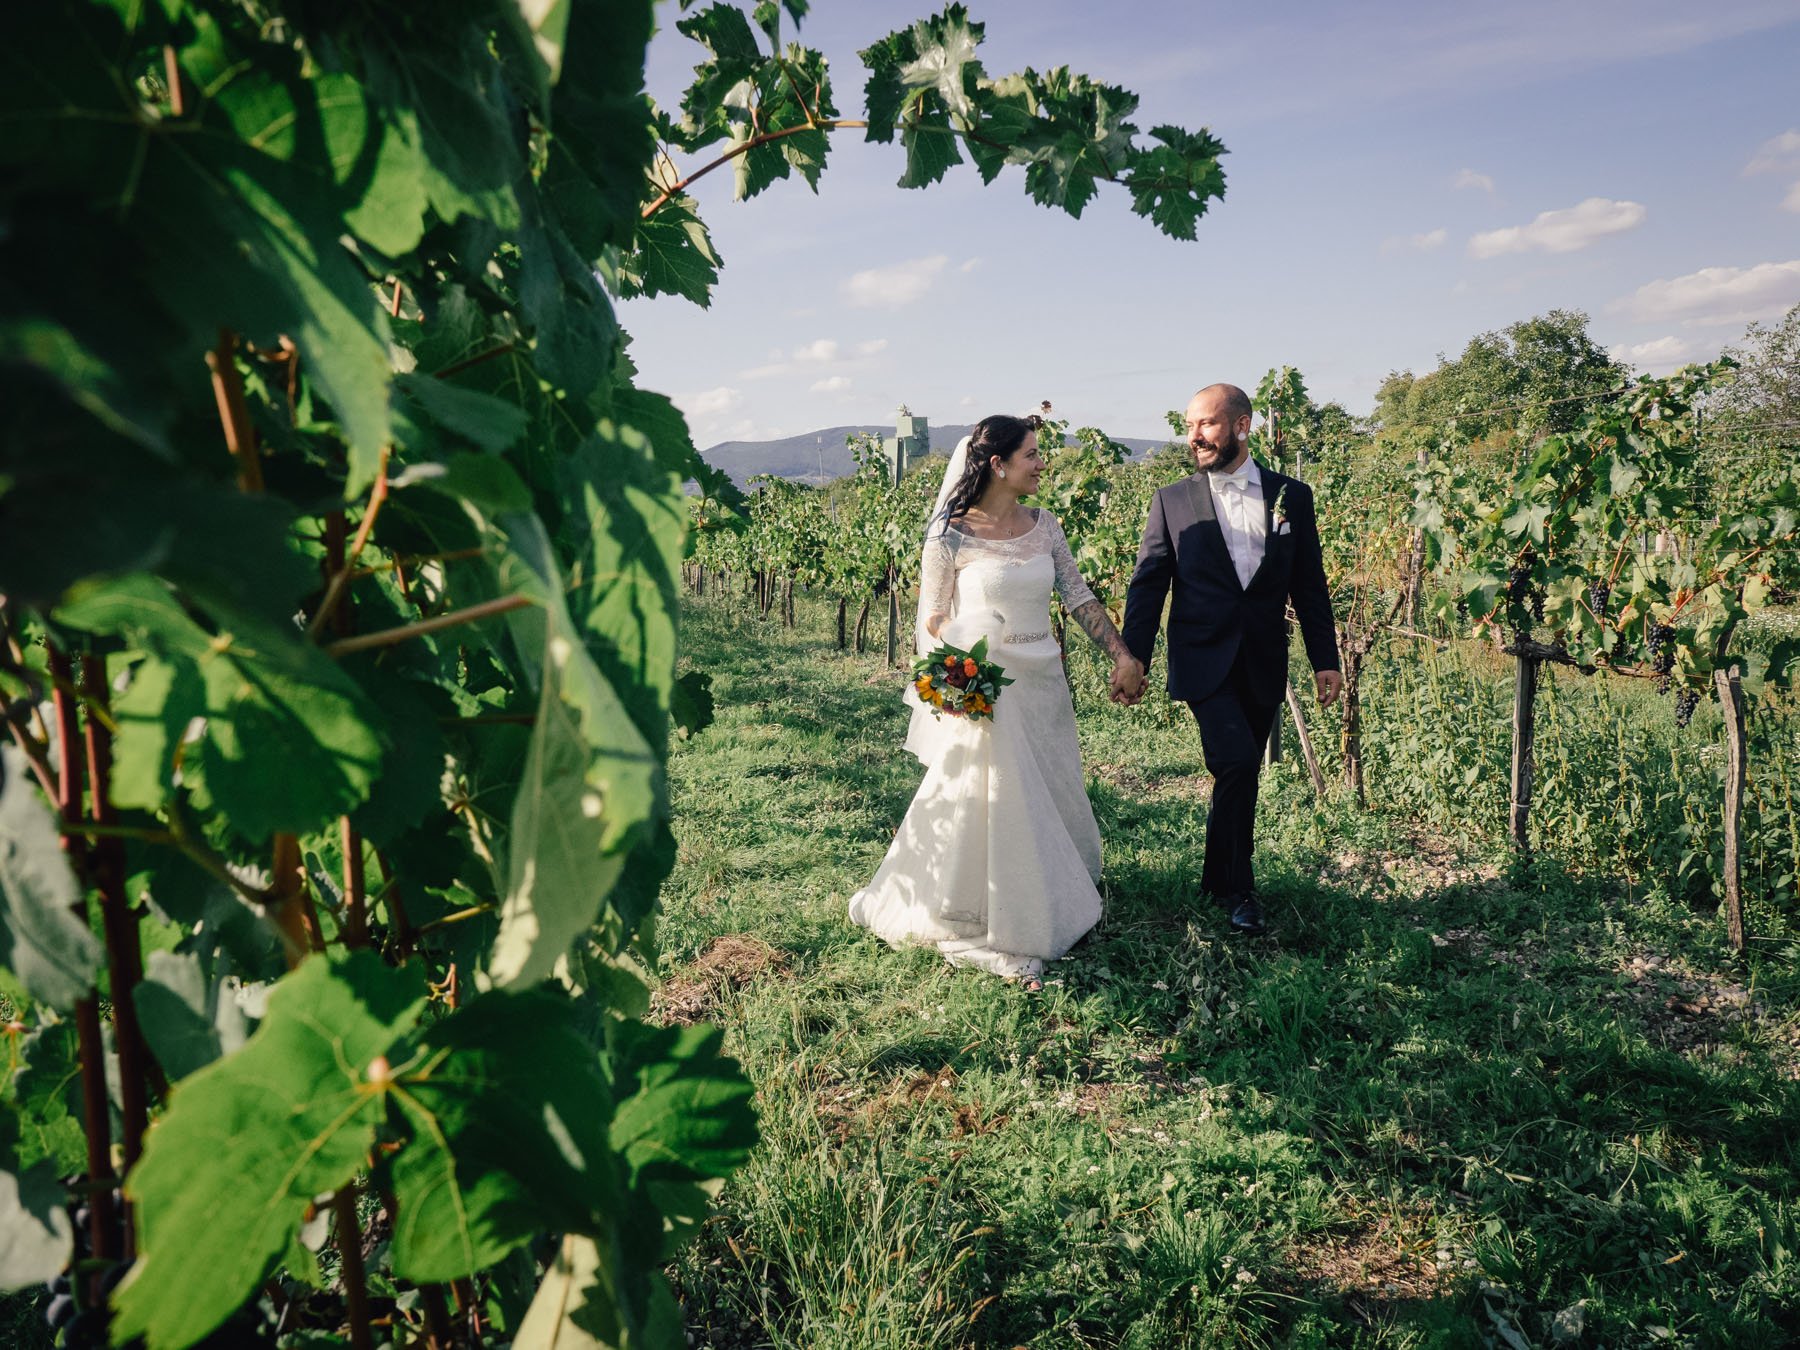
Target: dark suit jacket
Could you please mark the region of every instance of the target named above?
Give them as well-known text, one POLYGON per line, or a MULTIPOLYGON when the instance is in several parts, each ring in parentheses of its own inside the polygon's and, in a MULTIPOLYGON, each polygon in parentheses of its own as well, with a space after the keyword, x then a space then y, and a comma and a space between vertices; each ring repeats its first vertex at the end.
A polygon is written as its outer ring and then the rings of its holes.
POLYGON ((1132 653, 1148 669, 1165 600, 1169 595, 1167 689, 1174 699, 1191 702, 1207 697, 1223 683, 1241 653, 1252 683, 1279 702, 1287 675, 1288 633, 1284 615, 1290 599, 1298 618, 1309 660, 1315 671, 1339 668, 1336 631, 1323 569, 1312 492, 1303 482, 1259 466, 1268 525, 1264 558, 1247 587, 1240 584, 1215 513, 1212 492, 1200 473, 1158 490, 1149 510, 1136 567, 1128 590, 1121 636, 1132 653), (1284 488, 1283 508, 1289 529, 1278 535, 1272 507, 1284 488))

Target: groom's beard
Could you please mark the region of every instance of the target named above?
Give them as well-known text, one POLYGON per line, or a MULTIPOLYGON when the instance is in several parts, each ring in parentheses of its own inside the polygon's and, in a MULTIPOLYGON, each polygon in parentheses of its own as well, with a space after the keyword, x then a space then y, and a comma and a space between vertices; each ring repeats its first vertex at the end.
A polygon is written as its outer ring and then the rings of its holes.
POLYGON ((1226 445, 1222 448, 1216 448, 1203 440, 1197 443, 1190 442, 1190 448, 1193 455, 1197 471, 1211 472, 1233 463, 1238 457, 1244 441, 1233 431, 1228 433, 1226 445))

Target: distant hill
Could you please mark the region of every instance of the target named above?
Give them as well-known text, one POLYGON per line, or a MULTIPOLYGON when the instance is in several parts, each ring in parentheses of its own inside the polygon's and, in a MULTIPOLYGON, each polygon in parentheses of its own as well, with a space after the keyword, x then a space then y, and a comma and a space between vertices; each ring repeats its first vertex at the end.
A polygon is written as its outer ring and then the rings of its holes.
MULTIPOLYGON (((702 451, 704 457, 743 487, 753 475, 770 474, 796 481, 816 484, 849 475, 855 467, 846 443, 849 436, 860 433, 891 436, 895 429, 890 425, 868 424, 829 427, 777 440, 721 442, 702 451)), ((932 451, 948 455, 962 437, 973 432, 973 424, 931 426, 932 451)), ((1161 446, 1166 441, 1128 438, 1114 438, 1131 450, 1133 459, 1161 446)))

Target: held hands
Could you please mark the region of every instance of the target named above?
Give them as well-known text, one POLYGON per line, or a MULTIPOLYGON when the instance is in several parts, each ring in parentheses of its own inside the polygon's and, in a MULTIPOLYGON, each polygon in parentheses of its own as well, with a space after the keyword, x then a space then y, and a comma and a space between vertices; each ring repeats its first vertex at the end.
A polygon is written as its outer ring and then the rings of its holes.
POLYGON ((1144 665, 1128 654, 1122 654, 1116 659, 1110 682, 1110 697, 1112 702, 1126 706, 1134 706, 1140 701, 1147 687, 1147 679, 1144 665))
POLYGON ((1333 705, 1337 699, 1342 687, 1342 676, 1339 670, 1322 670, 1315 673, 1315 684, 1317 697, 1322 708, 1327 708, 1333 705))

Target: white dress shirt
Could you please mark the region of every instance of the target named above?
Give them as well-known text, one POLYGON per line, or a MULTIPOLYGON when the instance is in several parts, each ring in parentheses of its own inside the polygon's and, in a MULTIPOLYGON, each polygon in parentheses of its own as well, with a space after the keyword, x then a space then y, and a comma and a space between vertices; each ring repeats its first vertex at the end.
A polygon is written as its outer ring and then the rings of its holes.
POLYGON ((1241 585, 1247 588, 1262 560, 1266 545, 1267 523, 1260 472, 1254 460, 1247 458, 1234 474, 1207 473, 1206 477, 1214 499, 1216 516, 1241 585))

